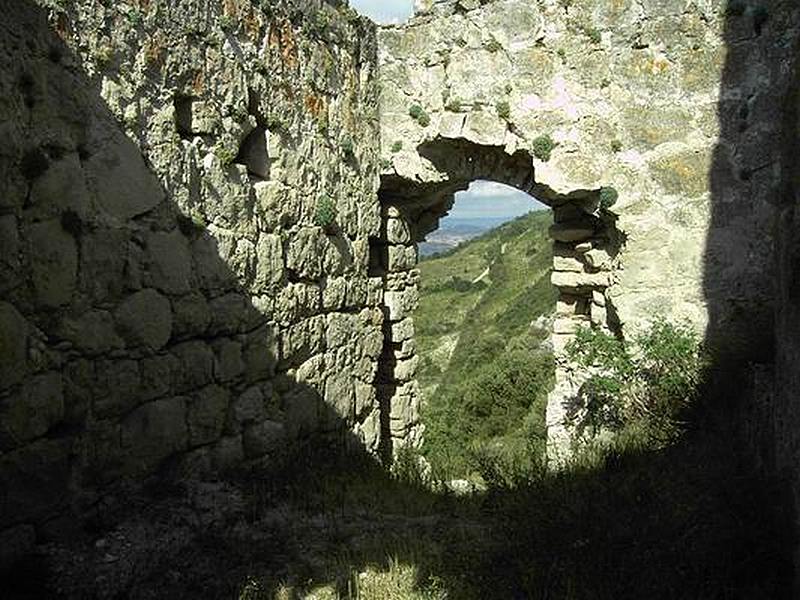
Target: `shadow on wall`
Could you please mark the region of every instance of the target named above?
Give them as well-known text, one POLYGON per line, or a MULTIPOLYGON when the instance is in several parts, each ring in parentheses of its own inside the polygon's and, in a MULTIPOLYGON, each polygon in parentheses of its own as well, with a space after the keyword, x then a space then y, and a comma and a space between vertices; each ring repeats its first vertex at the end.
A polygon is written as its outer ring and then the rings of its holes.
MULTIPOLYGON (((728 2, 724 37, 726 52, 718 105, 719 139, 710 165, 711 211, 705 258, 704 287, 710 315, 706 338, 715 355, 714 402, 721 414, 735 414, 749 460, 767 472, 779 474, 794 488, 781 494, 782 502, 797 507, 800 458, 797 453, 800 387, 800 360, 797 282, 798 265, 796 211, 797 207, 798 55, 800 48, 800 10, 795 2, 779 0, 752 6, 732 1, 728 2)), ((797 516, 790 518, 797 527, 797 516)))
POLYGON ((340 439, 356 419, 353 380, 343 383, 343 406, 331 407, 323 401, 322 360, 308 361, 322 347, 367 361, 361 417, 374 407, 374 372, 380 350, 381 316, 379 307, 325 315, 318 301, 303 302, 280 294, 289 287, 284 277, 271 282, 272 272, 252 274, 270 285, 271 301, 293 303, 293 326, 280 339, 270 311, 251 302, 252 292, 241 285, 204 225, 181 213, 146 165, 137 146, 124 135, 93 82, 85 77, 80 61, 48 26, 45 13, 31 2, 16 1, 0 7, 1 88, 0 159, 0 523, 0 564, 30 549, 33 544, 79 536, 82 526, 104 527, 129 508, 141 481, 164 482, 271 462, 318 431, 340 439), (370 356, 364 338, 378 339, 370 356), (322 314, 312 325, 307 317, 322 314))
MULTIPOLYGON (((26 103, 32 118, 18 125, 25 137, 4 136, 1 154, 3 232, 2 277, 2 332, 29 331, 37 357, 33 374, 24 349, 10 346, 16 365, 2 373, 3 387, 14 386, 1 403, 19 428, 0 439, 0 526, 9 533, 2 551, 38 543, 35 552, 3 574, 0 587, 9 598, 249 598, 295 597, 318 582, 328 583, 328 596, 380 597, 361 572, 391 568, 390 557, 413 568, 408 589, 432 597, 467 598, 785 598, 784 528, 765 508, 775 498, 770 488, 742 476, 730 459, 725 432, 711 429, 662 452, 613 454, 594 466, 494 482, 488 493, 464 497, 423 487, 409 462, 400 461, 395 478, 377 465, 337 411, 323 402, 314 386, 284 374, 265 314, 249 302, 209 235, 166 200, 132 144, 122 136, 91 85, 73 73, 67 80, 47 76, 71 58, 52 34, 33 35, 45 20, 31 13, 31 27, 12 43, 33 45, 42 77, 25 77, 27 64, 19 64, 18 90, 2 95, 26 103), (82 194, 56 195, 57 202, 39 202, 35 190, 70 165, 83 172, 135 174, 128 179, 110 178, 99 208, 117 218, 102 219, 83 205, 82 194), (309 440, 309 433, 318 428, 330 431, 344 454, 309 440), (15 199, 13 173, 20 163, 25 196, 15 199), (95 149, 112 146, 125 162, 116 162, 95 149), (238 466, 227 480, 201 475, 238 466), (48 137, 67 121, 71 132, 62 139, 48 137), (15 138, 27 144, 23 153, 13 145, 15 138)), ((58 192, 81 190, 69 178, 54 189, 58 192)), ((299 346, 290 362, 300 365, 309 350, 299 346)))

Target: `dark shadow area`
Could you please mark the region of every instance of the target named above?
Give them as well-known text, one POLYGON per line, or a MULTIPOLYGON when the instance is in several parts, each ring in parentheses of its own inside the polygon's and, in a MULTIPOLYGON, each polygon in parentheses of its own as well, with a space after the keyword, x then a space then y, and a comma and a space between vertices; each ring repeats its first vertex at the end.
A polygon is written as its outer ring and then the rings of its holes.
MULTIPOLYGON (((730 0, 727 5, 724 35, 726 53, 718 104, 719 139, 710 164, 711 213, 704 264, 704 288, 709 314, 706 341, 714 356, 709 393, 710 411, 716 421, 729 420, 744 463, 775 480, 776 500, 768 504, 783 512, 784 528, 793 532, 786 538, 786 555, 796 554, 798 523, 797 510, 798 468, 797 440, 800 388, 797 377, 800 365, 797 343, 799 328, 797 295, 791 292, 798 274, 797 229, 798 67, 800 9, 795 2, 778 0, 756 6, 730 0)), ((787 572, 787 580, 798 577, 787 572)))
MULTIPOLYGON (((204 264, 199 285, 213 298, 207 322, 171 336, 163 352, 181 344, 188 358, 151 382, 147 389, 166 381, 162 397, 195 403, 212 383, 197 366, 218 360, 210 340, 242 343, 247 361, 226 385, 242 396, 253 386, 273 385, 280 402, 269 408, 284 418, 288 430, 276 439, 245 416, 234 431, 227 410, 224 422, 213 425, 215 451, 204 441, 174 444, 185 425, 168 426, 171 402, 139 426, 154 447, 118 447, 106 437, 93 405, 116 397, 113 382, 102 389, 95 378, 76 380, 70 396, 71 417, 65 425, 49 429, 24 470, 3 471, 0 522, 4 528, 23 519, 37 522, 35 551, 0 575, 2 598, 260 599, 295 598, 319 584, 328 584, 333 597, 356 597, 365 569, 387 570, 395 564, 411 565, 420 598, 773 599, 790 598, 787 583, 791 569, 786 550, 793 541, 780 500, 784 491, 772 480, 755 475, 730 445, 731 429, 700 413, 686 435, 672 447, 658 452, 611 453, 593 463, 554 473, 533 471, 508 477, 482 494, 459 496, 424 477, 413 457, 399 456, 392 475, 362 448, 339 412, 323 402, 317 390, 277 368, 296 365, 308 358, 306 349, 278 357, 269 342, 268 321, 230 271, 211 236, 166 199, 112 231, 120 249, 150 232, 186 237, 194 272, 204 264), (220 453, 216 439, 236 438, 230 454, 220 453), (322 442, 309 435, 318 428, 330 432, 322 442), (174 459, 191 446, 195 460, 174 459), (208 474, 228 470, 226 477, 208 474)), ((68 154, 91 160, 91 145, 27 150, 24 171, 33 182, 68 154)), ((103 225, 65 211, 53 219, 82 249, 84 232, 95 233, 103 225)), ((114 120, 91 84, 76 75, 71 93, 86 93, 86 110, 99 110, 108 125, 114 120)), ((138 415, 147 398, 137 395, 109 408, 111 416, 138 415)), ((30 293, 22 282, 3 291, 3 299, 22 306, 30 293)), ((52 43, 46 61, 70 55, 52 33, 41 35, 52 43)), ((36 323, 56 345, 62 335, 48 318, 36 323)), ((122 263, 111 253, 102 269, 127 277, 122 263)), ((46 24, 41 14, 30 17, 31 35, 46 24)), ((138 363, 164 354, 142 346, 138 363)), ((111 287, 103 301, 118 301, 126 290, 111 287)), ((21 81, 36 106, 35 85, 21 81)), ((0 465, 15 454, 4 447, 0 465)), ((128 151, 139 156, 134 144, 126 141, 128 151)))

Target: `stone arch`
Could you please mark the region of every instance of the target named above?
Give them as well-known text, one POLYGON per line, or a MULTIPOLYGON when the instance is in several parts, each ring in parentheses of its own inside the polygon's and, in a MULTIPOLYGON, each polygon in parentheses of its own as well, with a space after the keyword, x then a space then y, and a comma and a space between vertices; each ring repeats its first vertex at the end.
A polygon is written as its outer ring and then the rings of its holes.
POLYGON ((396 171, 382 175, 379 195, 382 211, 381 235, 371 246, 373 276, 382 278, 384 293, 384 346, 378 376, 378 392, 384 415, 384 438, 393 445, 418 444, 423 436, 419 416, 420 391, 416 379, 417 356, 414 340, 413 314, 418 302, 418 243, 434 230, 453 205, 456 193, 466 189, 475 180, 489 180, 519 189, 550 207, 554 214, 554 224, 550 229, 554 258, 551 281, 559 293, 551 340, 557 359, 556 384, 548 403, 547 417, 548 437, 553 448, 561 448, 568 440, 566 421, 578 384, 563 357, 563 350, 579 327, 591 324, 612 330, 619 329, 607 291, 612 283, 613 268, 625 237, 617 230, 615 217, 604 203, 609 201, 610 188, 576 189, 563 194, 536 180, 535 159, 525 148, 510 152, 503 146, 483 145, 464 139, 437 137, 423 142, 417 148, 418 156, 440 175, 428 181, 403 177, 396 171))

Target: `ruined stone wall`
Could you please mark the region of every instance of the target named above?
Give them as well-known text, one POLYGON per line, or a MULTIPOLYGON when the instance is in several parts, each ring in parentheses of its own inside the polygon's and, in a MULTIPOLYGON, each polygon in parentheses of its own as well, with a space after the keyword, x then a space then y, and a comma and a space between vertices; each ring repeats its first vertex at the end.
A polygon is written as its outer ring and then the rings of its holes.
POLYGON ((382 280, 369 274, 369 238, 379 233, 376 50, 374 26, 340 3, 302 0, 261 3, 244 0, 150 0, 49 2, 47 12, 26 0, 0 2, 0 555, 12 554, 42 536, 57 535, 73 515, 102 512, 108 486, 168 469, 174 475, 211 472, 271 458, 314 432, 336 432, 376 453, 383 428, 374 384, 383 341, 382 280))
MULTIPOLYGON (((443 0, 418 3, 419 13, 406 25, 381 29, 379 36, 382 90, 382 201, 404 214, 421 239, 451 205, 452 193, 478 177, 517 186, 555 208, 553 282, 561 294, 553 338, 556 351, 562 349, 577 326, 591 321, 628 335, 658 315, 689 321, 706 334, 712 348, 741 362, 771 353, 774 291, 773 246, 774 201, 780 187, 778 126, 770 100, 780 96, 786 84, 787 39, 796 29, 796 22, 785 18, 788 5, 778 1, 730 8, 721 0, 623 0, 615 2, 544 0, 443 0), (737 60, 750 60, 746 68, 727 60, 736 41, 755 44, 761 51, 736 54, 737 60)), ((550 437, 565 437, 566 399, 576 387, 568 363, 561 359, 548 412, 550 437)))

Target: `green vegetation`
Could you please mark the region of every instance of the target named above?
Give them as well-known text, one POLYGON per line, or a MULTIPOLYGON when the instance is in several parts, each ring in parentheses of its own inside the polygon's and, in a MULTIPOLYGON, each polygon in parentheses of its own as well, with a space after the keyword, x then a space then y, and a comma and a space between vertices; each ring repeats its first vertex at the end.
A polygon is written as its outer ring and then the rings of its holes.
POLYGON ((354 143, 351 137, 346 136, 340 140, 340 148, 345 157, 350 158, 354 158, 354 143))
POLYGON ((391 149, 392 153, 396 153, 400 152, 403 148, 403 144, 402 140, 396 140, 392 145, 391 149))
POLYGON ((327 196, 320 199, 317 204, 315 211, 314 220, 317 225, 327 230, 332 229, 335 225, 337 214, 337 208, 334 200, 327 196))
POLYGON ((226 14, 222 14, 219 18, 218 22, 221 29, 226 32, 234 32, 237 27, 237 23, 235 18, 230 15, 226 14))
POLYGON ((426 456, 437 473, 444 477, 492 478, 488 456, 501 461, 527 464, 542 457, 544 433, 544 402, 553 377, 552 355, 541 346, 547 333, 531 327, 531 322, 542 316, 549 316, 554 311, 555 293, 549 281, 552 253, 547 231, 553 219, 549 212, 535 212, 510 222, 445 254, 421 262, 421 301, 415 319, 421 364, 419 376, 426 398, 422 421, 426 424, 426 456))
POLYGON ((597 44, 601 43, 602 37, 601 32, 595 27, 590 26, 584 28, 585 35, 589 38, 592 43, 597 44))
POLYGON ((506 100, 502 100, 504 101, 499 101, 496 105, 497 114, 501 118, 505 120, 509 120, 511 115, 510 103, 506 100))
POLYGON ((621 141, 617 139, 615 139, 610 142, 610 145, 612 152, 617 153, 621 152, 623 148, 623 145, 621 141))
POLYGON ((686 410, 694 401, 702 379, 705 361, 699 338, 689 326, 677 325, 660 319, 629 343, 597 330, 581 329, 567 350, 571 360, 592 373, 582 387, 581 394, 585 411, 579 418, 577 423, 579 430, 591 429, 591 436, 603 430, 633 432, 644 437, 640 443, 659 445, 671 440, 681 432, 681 420, 686 410))
POLYGON ((495 53, 502 50, 502 46, 495 38, 491 38, 484 43, 484 47, 488 52, 495 53))
POLYGON ((615 188, 611 187, 603 187, 600 191, 600 208, 607 210, 616 204, 619 196, 618 192, 615 188))
POLYGON ((421 106, 416 104, 411 106, 409 110, 409 114, 419 125, 423 127, 427 127, 431 123, 430 117, 421 106))
POLYGON ((545 162, 550 160, 552 152, 555 148, 557 144, 554 141, 550 135, 543 135, 536 138, 532 141, 532 150, 535 157, 545 162))

